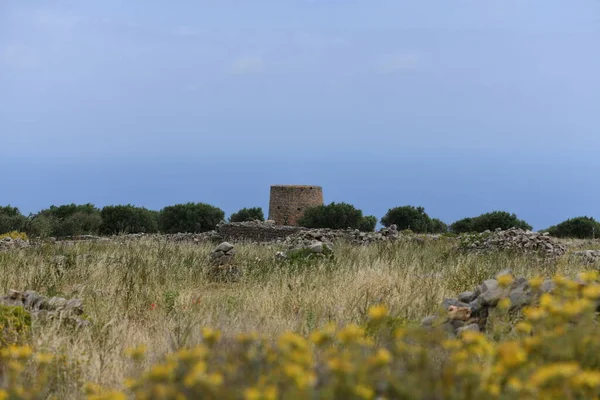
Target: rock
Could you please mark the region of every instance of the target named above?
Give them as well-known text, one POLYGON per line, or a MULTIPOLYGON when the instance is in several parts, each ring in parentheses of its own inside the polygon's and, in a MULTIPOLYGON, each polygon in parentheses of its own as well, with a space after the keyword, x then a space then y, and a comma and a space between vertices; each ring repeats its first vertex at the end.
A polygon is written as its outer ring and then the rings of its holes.
POLYGON ((494 279, 490 279, 483 282, 481 289, 481 293, 478 298, 481 305, 486 306, 495 306, 499 300, 507 295, 507 289, 500 287, 498 281, 494 279))
POLYGON ((520 308, 531 303, 532 297, 528 291, 522 286, 519 286, 511 291, 508 297, 511 303, 511 309, 515 309, 520 308))
POLYGON ((477 293, 474 291, 467 291, 460 293, 458 296, 458 301, 462 302, 463 303, 469 303, 473 301, 477 297, 477 293))
POLYGON ((433 324, 437 317, 434 315, 432 316, 428 316, 422 319, 421 321, 421 325, 426 327, 430 327, 434 325, 433 324))
POLYGON ((233 245, 227 242, 223 242, 214 250, 216 251, 220 251, 224 253, 229 251, 233 249, 234 247, 233 245))
POLYGON ((242 273, 239 267, 231 265, 220 265, 216 266, 213 266, 208 270, 207 275, 210 281, 220 283, 234 283, 239 281, 242 275, 242 273))
POLYGON ((22 292, 11 290, 7 296, 0 298, 0 304, 4 305, 19 306, 30 312, 33 317, 59 320, 59 319, 78 327, 91 325, 89 320, 78 317, 83 314, 83 302, 79 299, 68 299, 57 297, 46 298, 31 290, 22 292))
POLYGON ((469 304, 460 301, 456 299, 444 299, 442 302, 441 306, 443 310, 447 310, 448 308, 452 306, 457 307, 469 307, 469 304))
POLYGON ((550 279, 545 279, 540 288, 541 292, 544 293, 548 293, 554 290, 555 286, 556 286, 554 282, 550 279))
POLYGON ((317 242, 307 247, 314 253, 319 253, 317 254, 323 253, 323 243, 321 242, 317 242))
POLYGON ((478 234, 466 234, 459 237, 462 248, 466 251, 480 253, 478 252, 499 251, 508 250, 522 252, 535 252, 546 257, 559 257, 566 253, 567 249, 566 246, 549 236, 535 232, 514 228, 506 230, 497 229, 493 232, 485 232, 478 234))

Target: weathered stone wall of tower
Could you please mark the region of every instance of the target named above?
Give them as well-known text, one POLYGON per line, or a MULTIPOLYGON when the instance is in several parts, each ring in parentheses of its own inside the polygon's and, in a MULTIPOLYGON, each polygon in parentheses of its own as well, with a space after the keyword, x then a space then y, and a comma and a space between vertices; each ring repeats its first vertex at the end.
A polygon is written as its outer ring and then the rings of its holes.
POLYGON ((298 220, 301 218, 307 208, 323 205, 323 194, 321 186, 297 185, 273 185, 270 190, 269 219, 274 220, 277 225, 296 225, 298 220))

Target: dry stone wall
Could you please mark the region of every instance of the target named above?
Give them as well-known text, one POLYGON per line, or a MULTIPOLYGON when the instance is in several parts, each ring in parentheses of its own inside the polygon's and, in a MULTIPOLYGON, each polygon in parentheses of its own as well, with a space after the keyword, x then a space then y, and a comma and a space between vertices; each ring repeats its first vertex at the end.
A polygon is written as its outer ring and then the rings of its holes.
POLYGON ((503 250, 509 250, 523 252, 535 252, 543 254, 550 257, 559 257, 566 253, 567 247, 556 239, 549 236, 548 233, 540 233, 516 228, 512 228, 507 230, 502 230, 498 229, 493 232, 487 231, 479 234, 471 235, 462 235, 460 238, 462 247, 471 252, 479 252, 503 250))
POLYGON ((304 230, 304 228, 293 226, 281 226, 265 222, 255 221, 253 222, 245 222, 222 224, 217 227, 217 233, 223 240, 230 241, 273 242, 287 237, 304 230))

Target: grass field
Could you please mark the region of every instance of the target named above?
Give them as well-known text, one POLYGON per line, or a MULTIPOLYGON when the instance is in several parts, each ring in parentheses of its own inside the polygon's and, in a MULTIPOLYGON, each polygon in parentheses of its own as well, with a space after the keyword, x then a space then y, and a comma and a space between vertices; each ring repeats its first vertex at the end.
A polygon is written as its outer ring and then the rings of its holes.
MULTIPOLYGON (((385 304, 395 328, 409 328, 420 323, 421 318, 435 311, 443 299, 472 288, 508 267, 517 276, 533 277, 538 276, 572 275, 589 268, 566 256, 557 260, 546 260, 531 256, 508 254, 467 255, 457 250, 454 241, 443 239, 422 244, 406 241, 358 247, 338 243, 334 249, 335 259, 308 263, 284 263, 275 260, 276 245, 237 245, 236 265, 243 269, 243 278, 237 283, 211 283, 206 276, 212 244, 176 244, 147 239, 119 244, 111 242, 83 242, 72 245, 47 245, 0 253, 0 283, 5 294, 9 289, 35 290, 46 296, 78 297, 83 300, 86 316, 93 322, 90 327, 75 330, 57 322, 43 323, 33 320, 30 346, 35 353, 50 353, 61 359, 61 363, 54 363, 41 398, 54 394, 58 398, 85 398, 84 383, 93 383, 107 389, 125 390, 123 381, 165 360, 165 355, 207 343, 207 326, 220 331, 219 354, 226 354, 242 333, 254 332, 268 343, 273 343, 290 331, 304 338, 333 322, 338 328, 352 324, 364 327, 377 315, 368 313, 373 306, 385 304), (141 346, 146 349, 144 359, 136 365, 126 351, 141 346)), ((368 378, 361 393, 360 387, 353 392, 283 392, 258 381, 239 382, 239 397, 215 391, 214 398, 369 398, 375 398, 377 390, 369 387, 368 378)), ((417 390, 414 398, 475 398, 470 395, 426 395, 417 390)), ((571 247, 598 247, 597 243, 570 242, 571 247)), ((168 398, 168 392, 157 392, 147 398, 168 398)))

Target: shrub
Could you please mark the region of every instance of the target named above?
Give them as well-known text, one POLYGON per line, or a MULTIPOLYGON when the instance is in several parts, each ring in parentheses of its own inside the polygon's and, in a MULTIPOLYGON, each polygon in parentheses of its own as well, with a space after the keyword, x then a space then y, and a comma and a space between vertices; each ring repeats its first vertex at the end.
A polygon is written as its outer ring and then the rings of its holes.
POLYGON ((493 231, 498 228, 504 230, 512 228, 517 228, 531 230, 533 227, 524 221, 517 218, 516 214, 512 214, 502 211, 493 211, 495 212, 486 213, 474 218, 467 218, 457 221, 451 225, 450 229, 455 233, 482 232, 489 230, 493 231))
POLYGON ((434 218, 430 220, 430 221, 428 229, 428 232, 433 233, 444 233, 448 232, 448 228, 447 224, 440 220, 441 219, 434 218))
POLYGON ((101 214, 102 223, 100 227, 100 232, 104 234, 137 233, 154 233, 158 232, 158 212, 149 210, 143 207, 137 207, 129 204, 125 205, 106 206, 102 209, 101 214))
POLYGON ((100 226, 102 222, 100 214, 96 212, 92 213, 80 212, 76 212, 58 223, 54 234, 57 236, 75 236, 85 234, 94 234, 98 233, 100 226))
POLYGON ((562 222, 555 226, 548 228, 547 230, 551 235, 557 237, 582 238, 595 238, 600 236, 600 223, 593 218, 584 216, 570 219, 562 222))
POLYGON ((29 312, 18 306, 9 306, 0 304, 0 348, 10 345, 19 344, 27 341, 31 328, 31 317, 29 312))
POLYGON ((184 204, 179 204, 165 207, 160 211, 159 218, 159 226, 161 231, 165 233, 191 232, 192 233, 206 232, 215 229, 217 225, 224 220, 225 213, 219 208, 203 203, 190 203, 184 204))
POLYGON ((30 237, 37 237, 46 238, 52 236, 53 227, 55 223, 53 218, 46 215, 37 214, 39 215, 32 216, 28 221, 25 230, 30 237))
POLYGON ((51 227, 51 235, 59 237, 72 236, 84 234, 97 234, 99 230, 102 221, 100 214, 100 210, 90 203, 80 205, 72 204, 57 206, 52 206, 48 209, 42 210, 33 220, 43 216, 47 218, 44 224, 50 223, 51 227))
POLYGON ((21 214, 18 208, 13 207, 9 206, 0 206, 0 233, 6 233, 14 231, 22 231, 26 222, 26 217, 21 214))
POLYGON ((257 220, 264 221, 264 216, 262 208, 258 207, 251 208, 243 208, 237 212, 232 214, 229 218, 230 222, 244 222, 257 220))
POLYGON ((398 207, 390 209, 381 220, 381 222, 384 226, 388 227, 395 224, 399 230, 409 229, 414 232, 419 233, 426 233, 430 225, 431 218, 425 213, 425 209, 422 207, 406 206, 398 207))
POLYGON ((298 220, 298 225, 309 228, 319 228, 342 229, 348 228, 359 229, 361 222, 363 219, 362 211, 347 203, 337 203, 333 202, 328 205, 322 205, 306 209, 303 216, 298 220))
POLYGON ((374 216, 363 216, 363 217, 360 222, 359 225, 358 229, 363 232, 372 232, 375 230, 377 223, 377 218, 374 216))
POLYGON ((463 219, 456 221, 450 225, 450 231, 457 234, 462 233, 469 233, 474 232, 473 222, 473 218, 463 218, 463 219))

